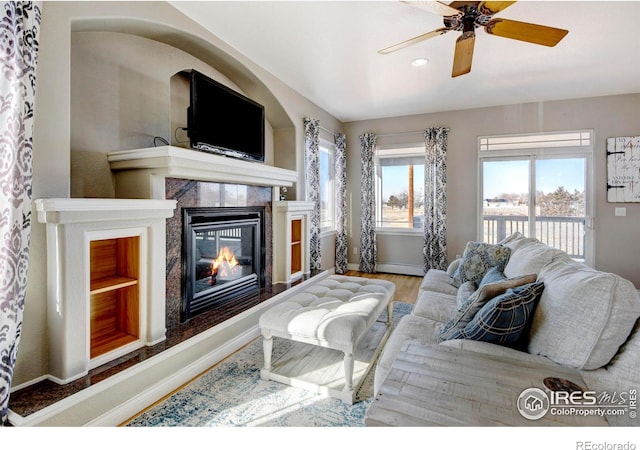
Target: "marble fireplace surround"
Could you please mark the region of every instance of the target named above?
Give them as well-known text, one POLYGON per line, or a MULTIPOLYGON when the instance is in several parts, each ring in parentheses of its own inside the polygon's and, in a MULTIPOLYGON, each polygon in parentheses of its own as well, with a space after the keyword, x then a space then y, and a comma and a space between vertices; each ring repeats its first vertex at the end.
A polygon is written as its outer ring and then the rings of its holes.
POLYGON ((202 208, 265 206, 264 224, 265 232, 265 285, 269 286, 272 282, 272 216, 271 209, 272 187, 241 185, 170 178, 166 178, 166 199, 176 200, 177 204, 174 216, 167 220, 166 231, 167 260, 166 271, 166 329, 172 329, 179 326, 180 311, 182 299, 181 293, 182 271, 182 208, 202 208))

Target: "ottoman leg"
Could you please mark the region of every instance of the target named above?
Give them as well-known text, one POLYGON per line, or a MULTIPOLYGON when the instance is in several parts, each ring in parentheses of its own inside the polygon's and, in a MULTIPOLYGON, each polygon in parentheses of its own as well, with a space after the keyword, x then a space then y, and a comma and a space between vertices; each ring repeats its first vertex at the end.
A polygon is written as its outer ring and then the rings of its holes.
POLYGON ((272 354, 273 340, 272 336, 268 335, 263 335, 263 342, 264 364, 264 368, 260 371, 261 379, 265 380, 269 380, 269 376, 271 369, 271 360, 272 354))
POLYGON ((354 361, 353 354, 345 352, 344 357, 345 384, 342 394, 342 402, 349 404, 353 404, 353 399, 354 395, 353 388, 353 383, 354 361))

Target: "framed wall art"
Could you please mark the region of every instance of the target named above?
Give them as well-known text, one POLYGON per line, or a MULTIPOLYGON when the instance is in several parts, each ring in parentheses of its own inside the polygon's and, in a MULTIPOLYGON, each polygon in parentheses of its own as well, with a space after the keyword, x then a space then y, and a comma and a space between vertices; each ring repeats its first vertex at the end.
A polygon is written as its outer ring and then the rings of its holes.
POLYGON ((640 202, 640 136, 634 136, 630 137, 613 137, 607 139, 607 148, 606 152, 607 160, 607 200, 610 202, 640 202))

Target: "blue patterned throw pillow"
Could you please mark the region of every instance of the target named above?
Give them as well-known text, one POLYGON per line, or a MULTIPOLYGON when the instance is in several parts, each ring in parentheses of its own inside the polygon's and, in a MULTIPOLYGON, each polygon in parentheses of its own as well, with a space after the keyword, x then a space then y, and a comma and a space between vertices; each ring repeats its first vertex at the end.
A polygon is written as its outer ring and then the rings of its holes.
POLYGON ((474 242, 470 241, 466 245, 460 264, 452 276, 455 285, 459 286, 468 281, 472 281, 479 284, 484 276, 490 269, 495 267, 499 272, 503 272, 510 257, 511 249, 508 247, 496 244, 488 244, 481 242, 474 242))
MULTIPOLYGON (((439 342, 450 339, 457 332, 465 328, 468 324, 482 308, 487 303, 492 299, 507 292, 507 290, 515 288, 535 282, 537 278, 536 274, 525 275, 508 279, 505 275, 496 268, 491 268, 485 275, 479 285, 477 290, 467 297, 463 302, 459 304, 453 316, 442 328, 439 333, 438 338, 439 342)), ((474 284, 471 282, 466 282, 459 288, 459 294, 467 284, 474 284)))
POLYGON ((540 281, 508 290, 503 294, 495 297, 485 304, 465 327, 450 334, 447 339, 467 339, 483 341, 508 346, 516 345, 523 333, 527 328, 544 287, 544 283, 540 281))

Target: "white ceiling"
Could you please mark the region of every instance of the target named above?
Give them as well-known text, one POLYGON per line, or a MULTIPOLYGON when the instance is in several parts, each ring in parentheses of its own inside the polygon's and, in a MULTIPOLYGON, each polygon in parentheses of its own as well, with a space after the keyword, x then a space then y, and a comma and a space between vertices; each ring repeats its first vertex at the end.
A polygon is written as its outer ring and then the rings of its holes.
POLYGON ((637 24, 640 11, 640 1, 520 1, 494 16, 568 29, 570 33, 555 47, 551 48, 494 36, 478 28, 471 74, 451 78, 455 40, 461 33, 451 32, 387 55, 376 53, 380 49, 443 26, 442 18, 398 1, 227 1, 171 1, 175 7, 313 102, 344 122, 377 118, 499 105, 640 92, 640 37, 637 24), (419 68, 412 67, 409 62, 416 57, 427 57, 431 63, 419 68))

